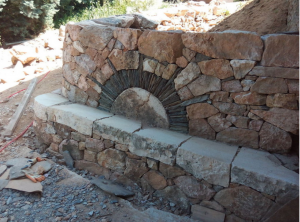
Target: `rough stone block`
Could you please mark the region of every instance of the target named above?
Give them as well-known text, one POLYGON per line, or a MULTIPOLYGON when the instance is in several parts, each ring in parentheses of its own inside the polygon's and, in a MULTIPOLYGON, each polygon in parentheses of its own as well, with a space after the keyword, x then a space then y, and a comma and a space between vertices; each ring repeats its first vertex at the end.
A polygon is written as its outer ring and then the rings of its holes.
POLYGON ((118 49, 114 49, 110 54, 109 56, 108 56, 111 61, 116 69, 117 71, 124 69, 128 70, 129 69, 137 69, 139 65, 139 52, 137 51, 128 51, 124 52, 124 51, 118 49))
POLYGON ((244 105, 240 105, 233 103, 217 102, 213 102, 213 104, 216 108, 220 110, 221 113, 229 114, 230 115, 243 116, 246 110, 246 106, 244 105))
POLYGON ((233 69, 234 75, 236 80, 237 79, 241 79, 245 77, 251 70, 254 66, 255 65, 255 61, 245 60, 231 60, 230 63, 233 69))
POLYGON ((220 111, 213 106, 207 103, 197 103, 191 105, 186 108, 188 115, 189 119, 197 119, 206 118, 214 115, 218 113, 220 111))
POLYGON ((176 161, 178 165, 188 172, 194 175, 196 178, 203 179, 212 184, 227 187, 229 186, 230 176, 230 169, 231 163, 237 151, 238 147, 236 146, 231 146, 213 141, 193 137, 186 142, 181 145, 177 152, 177 156, 176 161))
POLYGON ((105 149, 103 141, 96 139, 91 138, 87 138, 85 142, 85 147, 89 150, 95 152, 99 152, 104 150, 105 149))
POLYGON ((197 181, 194 177, 190 176, 180 176, 176 178, 175 177, 174 181, 177 186, 190 198, 204 200, 209 200, 215 195, 215 191, 206 186, 205 184, 197 181))
MULTIPOLYGON (((159 171, 168 179, 170 178, 171 179, 175 177, 176 177, 180 176, 185 175, 185 171, 184 171, 178 167, 176 166, 171 166, 167 164, 165 164, 161 162, 159 164, 159 171)), ((147 159, 147 163, 149 160, 150 159, 147 159)))
POLYGON ((90 162, 96 162, 97 160, 97 153, 89 150, 84 150, 84 157, 83 159, 90 162))
POLYGON ((67 104, 69 105, 65 105, 53 106, 48 109, 48 120, 52 121, 68 126, 82 134, 91 136, 92 134, 92 130, 93 122, 100 119, 109 117, 113 115, 114 114, 107 113, 94 108, 89 107, 84 105, 76 104, 67 104))
POLYGON ((293 190, 299 191, 299 175, 293 171, 288 169, 281 165, 280 161, 268 152, 254 150, 252 149, 242 148, 236 157, 232 164, 231 177, 231 182, 242 184, 264 193, 271 195, 278 196, 282 195, 293 190))
POLYGON ((85 142, 86 138, 86 136, 80 133, 76 132, 71 132, 71 139, 75 140, 79 142, 85 142))
POLYGON ((149 170, 146 163, 141 160, 137 160, 128 158, 126 158, 126 168, 124 172, 124 175, 131 179, 132 179, 135 181, 139 180, 140 178, 141 177, 149 170))
POLYGON ((256 81, 254 85, 251 87, 251 91, 263 94, 269 94, 282 93, 286 93, 288 92, 288 88, 286 83, 284 79, 278 78, 259 77, 256 81))
POLYGON ((249 147, 256 148, 258 148, 258 142, 259 137, 257 132, 252 130, 246 129, 237 128, 233 127, 232 127, 225 129, 225 130, 218 133, 216 137, 216 140, 226 143, 232 144, 249 147))
POLYGON ((51 106, 57 105, 63 103, 68 102, 68 99, 57 94, 47 93, 48 94, 43 94, 36 97, 35 96, 34 103, 34 110, 35 114, 38 118, 43 120, 47 120, 47 108, 51 106))
POLYGON ((159 63, 155 60, 153 60, 151 59, 145 58, 143 62, 143 71, 148 71, 146 72, 154 73, 157 65, 159 63))
POLYGON ((255 33, 243 31, 238 31, 230 30, 222 32, 198 33, 186 33, 182 35, 182 38, 184 46, 190 49, 211 57, 215 58, 228 59, 245 59, 249 60, 260 61, 261 59, 263 48, 263 43, 259 35, 255 33))
POLYGON ((292 139, 289 133, 273 125, 266 122, 265 122, 262 127, 259 134, 260 135, 260 139, 259 146, 263 149, 270 152, 283 153, 288 153, 292 145, 292 139))
POLYGON ((156 190, 160 190, 164 189, 167 185, 167 182, 165 178, 158 172, 154 170, 151 170, 144 174, 143 179, 144 179, 156 190))
POLYGON ((125 162, 126 156, 125 152, 114 149, 107 149, 103 151, 99 153, 98 152, 97 158, 98 164, 103 167, 110 169, 114 171, 120 172, 124 172, 125 168, 125 162))
POLYGON ((102 136, 104 139, 108 139, 118 143, 125 144, 130 144, 131 140, 131 137, 132 133, 140 129, 141 129, 141 123, 133 120, 126 119, 125 117, 117 116, 113 116, 113 117, 101 120, 95 121, 93 125, 93 132, 97 134, 102 136))
POLYGON ((177 90, 182 88, 183 87, 188 84, 195 79, 200 75, 200 70, 199 66, 195 63, 189 63, 185 69, 181 71, 181 73, 176 77, 174 81, 175 85, 175 87, 177 90))
POLYGON ((106 179, 108 179, 110 175, 110 170, 100 166, 97 163, 85 161, 83 160, 79 160, 75 161, 75 168, 79 169, 80 170, 86 170, 97 175, 101 176, 101 175, 105 176, 106 179))
POLYGON ((189 90, 191 91, 194 96, 197 96, 202 95, 208 92, 215 91, 220 91, 221 89, 221 83, 220 79, 216 78, 216 77, 204 75, 200 75, 200 77, 199 77, 188 85, 189 90))
POLYGON ((299 79, 299 69, 286 68, 280 67, 271 67, 255 66, 249 73, 249 75, 253 76, 268 77, 280 78, 293 79, 299 79))
POLYGON ((130 50, 134 50, 137 48, 137 44, 139 36, 142 34, 142 31, 137 29, 121 28, 122 29, 117 29, 114 33, 115 38, 123 44, 126 49, 130 50))
POLYGON ((214 140, 215 138, 215 132, 213 128, 211 126, 207 121, 206 119, 195 119, 189 121, 189 134, 195 136, 196 136, 207 139, 214 140))
POLYGON ((221 212, 216 211, 202 206, 196 205, 192 205, 192 206, 191 210, 192 214, 191 218, 198 221, 211 222, 223 222, 225 218, 225 214, 221 212))
POLYGON ((166 130, 155 128, 150 128, 148 129, 144 129, 137 132, 132 135, 132 145, 128 147, 131 152, 139 156, 149 157, 162 162, 166 164, 173 165, 175 162, 175 158, 177 149, 182 142, 186 141, 189 137, 188 135, 181 134, 174 132, 166 130))
POLYGON ((215 200, 227 209, 243 219, 248 220, 260 221, 261 218, 266 214, 268 210, 273 204, 273 202, 258 192, 248 187, 242 186, 237 186, 239 187, 224 189, 218 192, 214 197, 215 200))
POLYGON ((181 33, 170 32, 148 31, 148 30, 143 32, 138 41, 138 44, 139 52, 143 54, 154 58, 161 62, 167 61, 169 63, 175 63, 177 58, 181 57, 182 55, 183 44, 181 38, 181 33))
POLYGON ((265 95, 259 94, 255 92, 241 92, 237 93, 232 93, 231 96, 234 99, 235 103, 239 104, 254 105, 264 105, 266 104, 266 100, 267 96, 265 95))
POLYGON ((228 81, 222 82, 222 90, 228 92, 242 92, 243 90, 241 83, 239 80, 230 80, 232 81, 228 81))
POLYGON ((263 55, 261 63, 264 66, 269 66, 290 67, 295 68, 299 67, 299 35, 292 35, 274 34, 270 34, 272 35, 267 35, 262 37, 264 41, 265 45, 265 49, 263 55))
POLYGON ((113 33, 115 29, 114 27, 109 27, 101 25, 95 24, 95 23, 92 25, 86 26, 81 30, 79 34, 78 39, 82 44, 83 46, 93 48, 98 50, 102 50, 106 47, 109 42, 113 37, 113 33))
POLYGON ((84 155, 84 152, 80 150, 79 151, 78 142, 74 140, 70 140, 66 139, 67 140, 63 140, 59 146, 59 153, 63 154, 64 151, 68 151, 73 159, 75 160, 79 160, 83 159, 84 155))
POLYGON ((95 22, 95 23, 104 25, 117 27, 128 28, 134 23, 135 18, 132 16, 127 15, 125 16, 112 16, 104 18, 92 19, 91 21, 95 22))
POLYGON ((295 94, 281 94, 277 93, 279 94, 268 95, 266 102, 267 106, 270 107, 274 107, 290 109, 298 109, 297 98, 295 94))
POLYGON ((225 79, 230 77, 234 75, 233 72, 232 68, 230 65, 229 61, 224 59, 214 59, 210 60, 204 61, 198 63, 199 66, 201 71, 203 74, 216 77, 220 79, 225 79))
POLYGON ((250 112, 258 116, 267 122, 268 122, 284 130, 292 133, 298 135, 299 133, 299 114, 298 110, 292 110, 280 108, 272 108, 268 111, 260 110, 250 110, 250 112))
POLYGON ((70 86, 70 90, 68 91, 66 91, 67 97, 71 102, 77 102, 75 103, 85 104, 88 98, 88 94, 86 93, 82 90, 75 86, 71 85, 70 86))

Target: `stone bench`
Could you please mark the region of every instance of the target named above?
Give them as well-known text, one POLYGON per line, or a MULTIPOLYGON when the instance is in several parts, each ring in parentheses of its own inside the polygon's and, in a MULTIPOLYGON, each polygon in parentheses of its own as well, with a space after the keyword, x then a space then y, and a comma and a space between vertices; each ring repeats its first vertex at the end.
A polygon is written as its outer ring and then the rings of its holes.
POLYGON ((84 105, 69 102, 66 98, 57 94, 48 93, 36 97, 34 105, 36 133, 41 142, 50 146, 48 150, 60 159, 63 150, 68 150, 75 161, 75 165, 81 169, 87 169, 92 172, 104 175, 108 178, 113 178, 116 173, 126 177, 144 187, 146 182, 156 193, 176 203, 184 213, 188 213, 193 200, 201 205, 207 202, 217 204, 221 210, 213 210, 221 214, 221 218, 225 218, 225 210, 245 220, 262 221, 273 214, 286 203, 298 197, 299 187, 299 174, 283 166, 276 156, 264 151, 230 145, 160 128, 143 128, 141 122, 116 115, 84 105), (172 197, 171 193, 176 193, 176 197, 172 197), (185 202, 178 197, 185 197, 185 202))

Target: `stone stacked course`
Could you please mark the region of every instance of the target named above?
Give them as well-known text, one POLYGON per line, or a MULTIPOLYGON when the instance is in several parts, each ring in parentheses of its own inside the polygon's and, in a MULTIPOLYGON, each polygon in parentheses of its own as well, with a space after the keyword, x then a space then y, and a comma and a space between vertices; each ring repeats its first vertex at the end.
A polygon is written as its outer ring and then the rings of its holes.
POLYGON ((67 25, 64 45, 63 68, 63 93, 69 100, 111 112, 113 104, 123 91, 133 87, 142 88, 149 92, 161 102, 166 111, 169 121, 169 129, 187 133, 191 135, 236 145, 262 149, 277 153, 288 153, 297 137, 299 129, 298 121, 299 75, 298 35, 276 34, 261 37, 254 33, 239 31, 229 31, 217 33, 188 33, 155 31, 156 24, 141 16, 126 15, 67 25))
POLYGON ((140 15, 125 15, 67 25, 63 57, 63 97, 48 93, 35 99, 35 128, 40 141, 50 146, 47 151, 61 160, 63 150, 68 150, 75 161, 75 167, 87 170, 112 180, 137 182, 144 190, 166 198, 178 206, 176 213, 205 212, 214 216, 216 221, 230 220, 247 221, 264 221, 280 208, 289 207, 289 202, 298 197, 298 174, 284 167, 272 153, 288 153, 298 133, 299 59, 298 52, 299 36, 282 34, 270 35, 261 37, 254 33, 237 31, 230 31, 219 33, 197 33, 161 32, 152 30, 158 25, 140 15), (137 120, 127 119, 115 114, 119 114, 137 120), (153 125, 148 119, 153 116, 153 125), (229 145, 211 140, 228 143, 229 145))
POLYGON ((282 165, 275 155, 269 153, 248 148, 241 148, 172 131, 158 128, 149 128, 143 129, 140 121, 132 120, 81 104, 71 103, 65 98, 59 95, 50 93, 36 97, 34 106, 35 114, 35 120, 34 127, 39 141, 50 147, 46 150, 60 162, 64 162, 63 152, 68 151, 73 159, 75 168, 89 171, 96 175, 101 175, 108 179, 119 182, 127 186, 131 186, 136 183, 145 191, 169 201, 173 204, 173 212, 177 214, 189 214, 192 210, 192 217, 198 214, 213 221, 229 221, 233 220, 242 221, 264 221, 280 209, 294 207, 290 202, 298 198, 299 188, 298 174, 282 165))

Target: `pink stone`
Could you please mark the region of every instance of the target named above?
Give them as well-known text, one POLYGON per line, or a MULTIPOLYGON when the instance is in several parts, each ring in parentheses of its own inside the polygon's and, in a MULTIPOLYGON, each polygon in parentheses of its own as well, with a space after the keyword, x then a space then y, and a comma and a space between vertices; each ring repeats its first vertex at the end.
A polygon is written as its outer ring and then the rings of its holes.
POLYGON ((216 140, 223 142, 240 146, 252 147, 253 148, 258 148, 258 133, 255 131, 247 129, 235 128, 236 127, 231 127, 227 129, 218 133, 216 137, 216 140))
POLYGON ((167 182, 165 178, 159 173, 157 171, 151 170, 144 174, 144 176, 142 178, 146 180, 154 189, 159 190, 163 189, 167 186, 167 182))
POLYGON ((110 59, 117 71, 124 69, 128 70, 129 69, 137 69, 139 65, 139 52, 137 51, 129 51, 123 52, 123 51, 118 49, 114 49, 110 54, 108 57, 110 59))
POLYGON ((267 96, 265 95, 259 94, 255 92, 242 92, 238 93, 232 93, 231 96, 234 99, 235 103, 239 104, 256 105, 264 105, 266 104, 266 100, 267 96))
POLYGON ((286 93, 288 92, 288 88, 286 82, 283 80, 285 79, 277 78, 259 77, 256 81, 254 85, 251 87, 251 91, 263 94, 269 94, 282 93, 286 93))
POLYGON ((222 131, 226 129, 232 125, 232 123, 225 118, 225 114, 219 113, 215 115, 208 118, 208 122, 213 129, 217 132, 218 132, 222 131))
POLYGON ((292 133, 298 135, 299 133, 299 114, 298 110, 292 110, 280 108, 272 108, 268 111, 260 110, 250 110, 250 112, 262 118, 266 121, 284 130, 292 133))
POLYGON ((131 50, 136 50, 137 48, 138 39, 142 33, 142 31, 137 29, 125 28, 118 28, 118 29, 114 31, 114 37, 123 44, 126 49, 131 50))
POLYGON ((260 61, 263 49, 263 43, 259 35, 249 32, 241 31, 237 31, 229 30, 231 31, 219 32, 195 33, 186 33, 182 34, 182 40, 184 45, 188 48, 197 52, 214 58, 229 59, 245 59, 249 60, 260 61))
POLYGON ((209 125, 205 119, 194 119, 189 121, 189 134, 191 135, 200 137, 212 140, 216 139, 215 138, 215 132, 213 128, 209 125))
POLYGON ((214 101, 223 102, 228 102, 229 92, 226 92, 220 91, 218 92, 212 92, 210 95, 210 99, 214 101))
POLYGON ((251 120, 249 123, 249 129, 257 131, 260 131, 261 128, 263 123, 265 122, 262 120, 251 120))
POLYGON ((174 180, 175 184, 190 198, 198 199, 203 200, 209 200, 214 196, 216 192, 212 189, 211 189, 204 184, 197 181, 194 177, 190 176, 180 176, 175 179, 174 180))
POLYGON ((261 62, 263 66, 290 67, 295 68, 299 67, 299 35, 291 35, 277 34, 273 34, 271 35, 263 36, 263 37, 265 44, 265 48, 261 62))
POLYGON ((299 95, 299 80, 293 80, 287 79, 286 81, 288 86, 289 92, 289 93, 293 93, 294 94, 299 95))
POLYGON ((214 115, 219 112, 215 107, 207 103, 198 103, 190 105, 186 108, 188 115, 189 119, 193 120, 196 119, 200 119, 209 117, 213 115, 214 115))
POLYGON ((177 92, 179 96, 182 101, 188 100, 194 97, 188 88, 189 87, 184 87, 182 88, 177 92))
POLYGON ((261 148, 270 152, 283 153, 287 153, 290 149, 292 145, 292 139, 289 133, 276 127, 269 123, 265 122, 262 127, 259 134, 260 136, 260 141, 259 145, 261 148))
POLYGON ((268 95, 267 100, 266 102, 267 106, 272 107, 284 108, 289 109, 298 109, 297 98, 295 94, 282 94, 276 93, 278 94, 268 95))
POLYGON ((230 80, 232 81, 227 81, 222 83, 222 90, 228 92, 242 92, 243 90, 243 89, 239 80, 230 80))
POLYGON ((220 79, 225 79, 234 75, 229 61, 224 59, 214 59, 210 60, 204 61, 198 63, 199 66, 201 71, 203 74, 216 77, 220 79))
POLYGON ((85 145, 87 150, 89 150, 95 152, 99 152, 103 150, 104 150, 104 144, 101 140, 90 138, 86 138, 85 145))
POLYGON ((226 120, 230 121, 232 123, 237 127, 239 128, 243 128, 247 129, 248 128, 248 124, 250 120, 248 117, 238 116, 234 116, 228 115, 226 118, 226 120))
POLYGON ((138 41, 138 48, 140 53, 154 58, 161 62, 167 61, 169 63, 175 63, 177 58, 181 57, 182 55, 183 44, 181 38, 181 33, 169 32, 149 31, 147 30, 143 32, 138 41))
POLYGON ((183 56, 180 57, 176 59, 176 63, 179 67, 184 68, 188 65, 188 63, 187 59, 183 56))

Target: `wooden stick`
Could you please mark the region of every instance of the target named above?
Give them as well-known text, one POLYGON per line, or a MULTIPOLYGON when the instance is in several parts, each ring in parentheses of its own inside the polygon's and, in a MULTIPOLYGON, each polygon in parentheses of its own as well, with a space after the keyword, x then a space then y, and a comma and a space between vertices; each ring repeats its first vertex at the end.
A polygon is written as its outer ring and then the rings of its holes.
POLYGON ((23 96, 22 100, 15 112, 5 130, 2 136, 11 136, 19 120, 22 115, 25 108, 28 103, 37 83, 37 78, 34 78, 30 83, 24 95, 23 96))

